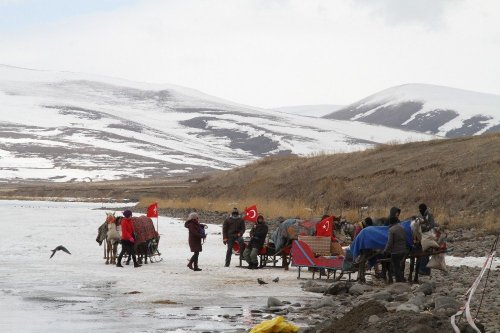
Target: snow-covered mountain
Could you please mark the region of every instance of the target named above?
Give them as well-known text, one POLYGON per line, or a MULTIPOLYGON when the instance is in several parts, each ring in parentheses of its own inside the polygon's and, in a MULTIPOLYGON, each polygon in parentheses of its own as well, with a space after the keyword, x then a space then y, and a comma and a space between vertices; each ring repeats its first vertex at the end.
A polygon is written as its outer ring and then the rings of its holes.
POLYGON ((282 113, 240 105, 179 86, 147 84, 86 74, 32 70, 0 65, 0 181, 35 180, 66 181, 114 179, 137 177, 169 176, 232 168, 263 156, 281 154, 309 154, 319 152, 339 152, 363 149, 377 143, 431 139, 430 135, 370 125, 358 122, 329 120, 282 113))
POLYGON ((500 131, 500 95, 487 94, 435 85, 421 84, 407 84, 384 90, 329 114, 323 117, 330 119, 362 121, 366 123, 375 124, 435 134, 441 136, 454 137, 487 133, 500 131))
POLYGON ((320 104, 321 105, 308 105, 286 106, 269 109, 275 111, 294 114, 305 116, 316 117, 322 117, 333 112, 345 107, 341 105, 328 104, 324 105, 320 104))

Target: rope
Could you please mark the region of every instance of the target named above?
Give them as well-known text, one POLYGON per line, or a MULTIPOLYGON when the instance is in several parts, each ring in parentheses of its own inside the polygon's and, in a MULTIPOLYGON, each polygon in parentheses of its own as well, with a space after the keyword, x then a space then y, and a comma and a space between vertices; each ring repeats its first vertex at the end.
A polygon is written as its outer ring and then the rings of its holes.
POLYGON ((465 295, 468 295, 468 298, 466 302, 457 313, 451 316, 451 324, 453 328, 455 333, 460 333, 460 330, 456 324, 455 317, 460 316, 459 319, 460 320, 465 311, 465 314, 466 319, 471 328, 475 330, 476 332, 481 333, 481 331, 476 327, 475 322, 470 313, 470 304, 472 297, 480 282, 484 274, 487 269, 491 270, 491 266, 495 256, 496 252, 495 250, 498 243, 498 235, 492 248, 492 252, 488 255, 479 275, 474 282, 465 295), (488 261, 492 261, 491 262, 488 268, 488 261))
MULTIPOLYGON (((491 267, 493 263, 493 259, 490 263, 490 264, 486 278, 485 285, 483 290, 478 308, 475 317, 477 318, 479 314, 481 308, 485 293, 486 293, 486 289, 488 282, 489 276, 491 271, 491 267)), ((498 234, 492 246, 490 253, 495 252, 497 248, 499 237, 499 235, 498 234)))

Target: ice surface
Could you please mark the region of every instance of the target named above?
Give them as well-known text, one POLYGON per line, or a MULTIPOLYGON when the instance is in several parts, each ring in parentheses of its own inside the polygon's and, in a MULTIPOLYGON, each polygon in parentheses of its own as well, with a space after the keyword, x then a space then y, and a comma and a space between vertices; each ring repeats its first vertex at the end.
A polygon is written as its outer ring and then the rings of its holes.
MULTIPOLYGON (((249 309, 260 309, 266 305, 268 295, 293 302, 322 297, 320 295, 301 292, 295 268, 288 271, 269 268, 253 271, 235 267, 223 268, 225 252, 220 233, 221 226, 209 225, 208 237, 200 257, 201 272, 193 272, 185 266, 190 255, 184 221, 165 217, 159 217, 160 245, 163 261, 136 268, 129 266, 122 268, 104 264, 103 249, 95 241, 98 226, 105 220, 105 210, 95 210, 104 204, 68 202, 50 202, 0 201, 2 240, 0 250, 0 332, 199 332, 203 331, 222 332, 242 331, 257 323, 249 309), (50 260, 51 249, 63 244, 73 255, 59 252, 50 260), (281 281, 262 286, 255 281, 259 277, 269 281, 278 275, 281 281), (178 304, 154 304, 155 301, 170 301, 178 304), (134 294, 126 294, 135 291, 141 292, 134 294)), ((232 266, 236 265, 238 260, 233 257, 232 266)))

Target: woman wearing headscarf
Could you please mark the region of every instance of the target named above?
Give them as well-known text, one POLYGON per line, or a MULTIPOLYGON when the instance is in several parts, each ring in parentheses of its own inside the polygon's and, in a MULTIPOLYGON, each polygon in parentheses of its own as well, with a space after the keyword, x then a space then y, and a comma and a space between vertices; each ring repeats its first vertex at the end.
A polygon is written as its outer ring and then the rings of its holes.
POLYGON ((202 241, 206 236, 200 230, 205 227, 201 225, 200 226, 198 214, 195 212, 190 213, 186 222, 185 223, 185 227, 189 230, 188 243, 189 241, 190 250, 194 253, 188 263, 187 267, 194 271, 201 271, 202 269, 198 267, 198 262, 199 254, 202 250, 202 241))

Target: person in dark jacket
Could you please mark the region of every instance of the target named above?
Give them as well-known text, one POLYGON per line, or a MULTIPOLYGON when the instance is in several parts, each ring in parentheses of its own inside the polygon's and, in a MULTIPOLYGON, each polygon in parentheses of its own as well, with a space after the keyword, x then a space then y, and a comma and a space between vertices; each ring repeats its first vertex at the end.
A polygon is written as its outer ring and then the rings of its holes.
MULTIPOLYGON (((418 208, 420 213, 424 220, 424 221, 421 225, 422 232, 427 232, 431 230, 436 227, 436 224, 433 216, 429 210, 425 203, 421 203, 418 208)), ((420 275, 425 275, 429 276, 431 273, 431 269, 426 267, 429 261, 430 256, 421 256, 419 263, 419 267, 418 267, 420 275)))
MULTIPOLYGON (((389 229, 388 239, 384 251, 384 253, 390 254, 391 258, 391 269, 395 276, 397 282, 404 282, 404 266, 403 262, 405 259, 408 252, 406 234, 404 229, 399 223, 398 219, 391 219, 391 225, 389 229)), ((389 282, 392 282, 392 273, 389 277, 389 282)))
POLYGON ((257 216, 257 222, 250 231, 250 239, 248 247, 244 249, 243 256, 248 264, 250 269, 254 269, 258 268, 258 260, 257 258, 259 250, 264 245, 265 241, 268 231, 268 227, 262 215, 257 216))
POLYGON ((388 226, 390 226, 396 223, 398 223, 400 222, 399 218, 401 211, 398 207, 393 207, 390 209, 390 213, 388 218, 385 224, 383 225, 388 226))
POLYGON ((189 214, 188 219, 185 223, 185 227, 189 229, 189 235, 188 240, 191 252, 194 252, 193 256, 192 256, 187 265, 188 268, 195 271, 199 271, 203 270, 198 266, 199 253, 202 252, 202 241, 206 236, 201 231, 202 226, 200 224, 198 215, 195 211, 189 214))
POLYGON ((239 212, 237 208, 233 208, 231 216, 226 219, 223 224, 223 244, 227 245, 227 249, 225 261, 225 267, 229 267, 231 259, 233 246, 235 242, 238 242, 240 247, 240 255, 243 253, 244 249, 243 235, 245 231, 245 222, 240 216, 239 212))
POLYGON ((131 255, 134 263, 134 267, 140 267, 141 265, 137 263, 137 259, 136 258, 134 245, 135 241, 134 236, 134 225, 132 219, 131 221, 132 213, 130 210, 125 210, 123 213, 124 218, 121 219, 121 226, 122 234, 121 241, 122 249, 118 257, 116 267, 123 267, 121 263, 122 258, 125 253, 131 255))

